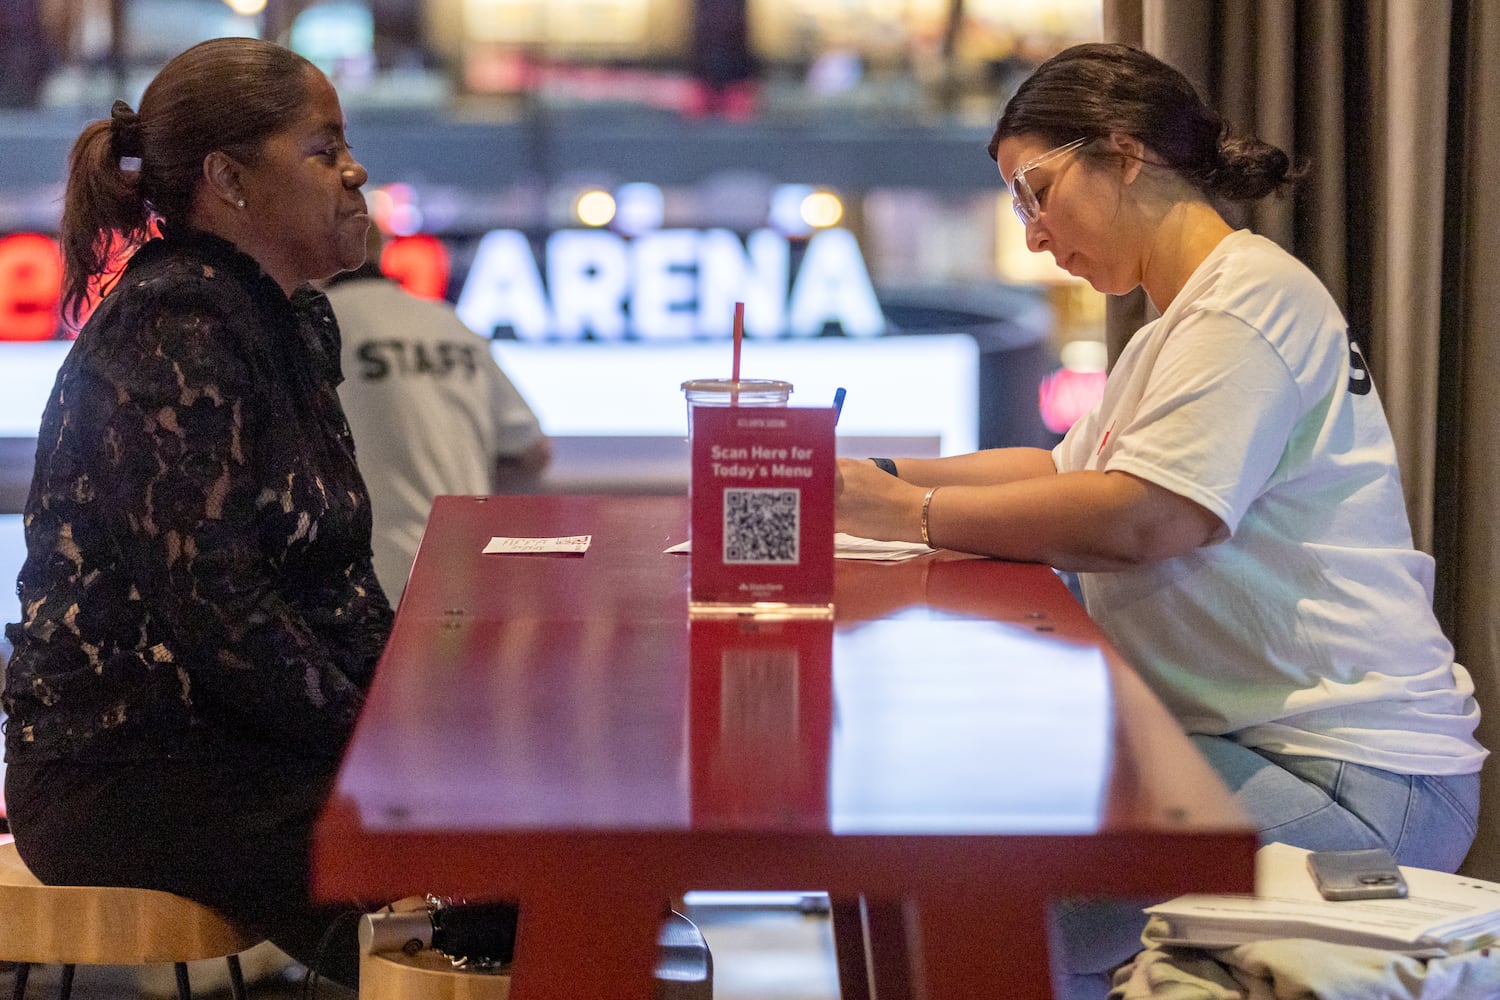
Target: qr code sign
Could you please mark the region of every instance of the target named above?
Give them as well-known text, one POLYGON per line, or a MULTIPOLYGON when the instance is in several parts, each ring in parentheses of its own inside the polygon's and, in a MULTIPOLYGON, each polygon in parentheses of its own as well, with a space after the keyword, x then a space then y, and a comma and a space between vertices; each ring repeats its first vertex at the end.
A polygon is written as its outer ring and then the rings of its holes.
POLYGON ((800 510, 800 489, 745 488, 724 490, 724 528, 723 535, 724 563, 729 564, 799 564, 800 510))

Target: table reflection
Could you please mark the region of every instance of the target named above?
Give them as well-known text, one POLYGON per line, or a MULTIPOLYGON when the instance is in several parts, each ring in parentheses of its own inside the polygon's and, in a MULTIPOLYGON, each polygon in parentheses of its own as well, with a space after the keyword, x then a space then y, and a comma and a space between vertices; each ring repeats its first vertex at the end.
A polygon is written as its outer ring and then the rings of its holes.
POLYGON ((694 620, 691 627, 692 824, 701 829, 771 823, 785 829, 826 829, 836 833, 1088 833, 1100 828, 1112 758, 1112 705, 1108 670, 1098 648, 1068 642, 1021 625, 950 616, 918 608, 884 620, 834 626, 825 621, 694 620))
POLYGON ((835 833, 915 832, 948 833, 1084 833, 1099 829, 1111 759, 1111 693, 1106 665, 1097 648, 1074 645, 1020 626, 918 613, 841 629, 834 636, 833 686, 836 711, 831 752, 830 824, 835 833))
POLYGON ((692 815, 695 828, 732 827, 770 823, 783 829, 828 829, 828 753, 832 712, 831 664, 833 621, 748 619, 694 619, 691 624, 692 815))

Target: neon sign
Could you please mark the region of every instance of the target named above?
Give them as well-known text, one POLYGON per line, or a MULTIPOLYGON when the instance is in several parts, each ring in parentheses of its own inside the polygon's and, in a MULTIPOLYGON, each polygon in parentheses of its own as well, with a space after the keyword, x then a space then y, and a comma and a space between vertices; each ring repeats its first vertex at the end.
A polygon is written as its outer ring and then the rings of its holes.
POLYGON ((833 227, 813 234, 793 278, 789 240, 772 230, 753 231, 743 243, 731 230, 658 230, 628 240, 605 230, 561 230, 549 236, 545 249, 547 281, 544 285, 530 241, 518 230, 494 230, 482 237, 456 306, 459 315, 469 327, 489 336, 498 328, 509 328, 518 340, 568 342, 584 340, 662 342, 731 336, 734 302, 745 301, 745 335, 760 338, 807 338, 819 336, 830 323, 852 338, 883 335, 886 325, 857 243, 849 231, 833 227))
POLYGON ((0 341, 39 341, 53 338, 60 321, 60 300, 63 275, 60 249, 55 241, 40 234, 23 233, 0 238, 0 341))
MULTIPOLYGON (((745 301, 745 334, 759 340, 816 338, 832 325, 848 337, 863 338, 882 335, 887 327, 854 235, 847 230, 829 227, 811 236, 793 275, 790 240, 771 229, 757 230, 743 240, 730 230, 656 230, 628 239, 608 230, 563 230, 552 233, 545 244, 546 283, 529 239, 517 230, 492 230, 481 239, 456 304, 465 323, 485 335, 506 328, 519 340, 533 342, 677 342, 731 337, 734 302, 745 301)), ((55 239, 25 232, 0 239, 0 341, 42 341, 60 335, 58 308, 62 278, 60 252, 55 239)), ((396 238, 384 250, 382 265, 413 294, 440 298, 449 278, 448 252, 434 236, 421 235, 396 238)), ((98 299, 97 288, 86 305, 84 318, 98 299)))
POLYGON ((446 248, 432 235, 420 234, 396 238, 384 248, 379 262, 381 271, 387 276, 398 281, 407 292, 420 298, 443 299, 449 280, 449 261, 446 248))

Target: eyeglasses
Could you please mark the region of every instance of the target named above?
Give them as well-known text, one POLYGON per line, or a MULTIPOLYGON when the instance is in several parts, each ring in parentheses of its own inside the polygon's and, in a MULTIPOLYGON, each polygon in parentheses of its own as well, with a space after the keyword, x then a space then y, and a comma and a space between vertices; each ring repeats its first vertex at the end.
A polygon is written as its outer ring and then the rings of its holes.
POLYGON ((1047 162, 1063 155, 1091 141, 1091 137, 1083 137, 1050 150, 1034 158, 1021 166, 1014 172, 1008 186, 1011 193, 1013 210, 1023 225, 1028 225, 1036 221, 1041 209, 1038 199, 1029 184, 1026 177, 1027 172, 1047 162))

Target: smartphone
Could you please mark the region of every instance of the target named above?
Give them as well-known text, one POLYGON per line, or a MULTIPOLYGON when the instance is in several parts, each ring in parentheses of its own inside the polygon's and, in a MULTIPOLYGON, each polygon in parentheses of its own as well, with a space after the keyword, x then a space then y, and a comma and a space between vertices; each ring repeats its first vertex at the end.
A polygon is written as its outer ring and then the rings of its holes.
POLYGON ((1407 886, 1393 856, 1383 848, 1311 852, 1307 858, 1308 868, 1323 898, 1333 901, 1407 897, 1407 886))

